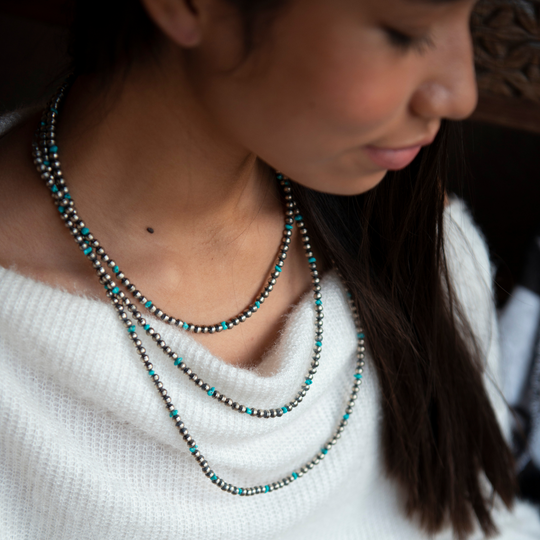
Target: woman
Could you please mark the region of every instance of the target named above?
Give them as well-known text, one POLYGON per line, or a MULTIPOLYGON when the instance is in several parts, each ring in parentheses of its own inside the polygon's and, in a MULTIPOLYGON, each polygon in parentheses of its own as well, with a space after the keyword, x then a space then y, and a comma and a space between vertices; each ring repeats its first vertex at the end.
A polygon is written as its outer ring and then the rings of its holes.
POLYGON ((8 538, 369 538, 478 537, 498 531, 506 538, 532 538, 540 529, 535 513, 520 503, 510 512, 514 495, 511 457, 501 431, 505 411, 489 378, 496 371, 497 353, 486 249, 457 201, 444 211, 446 158, 452 120, 464 118, 475 108, 476 96, 468 22, 471 1, 351 0, 145 0, 135 3, 80 2, 72 42, 75 78, 61 89, 42 113, 4 136, 0 238, 2 317, 3 525, 8 538))

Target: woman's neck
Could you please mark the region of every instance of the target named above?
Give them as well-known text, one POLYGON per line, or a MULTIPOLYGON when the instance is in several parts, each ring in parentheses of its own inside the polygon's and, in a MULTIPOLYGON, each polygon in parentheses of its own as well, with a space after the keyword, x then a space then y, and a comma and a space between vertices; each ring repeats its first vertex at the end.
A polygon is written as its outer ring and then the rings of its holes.
MULTIPOLYGON (((58 118, 57 139, 62 169, 80 216, 132 282, 161 309, 176 317, 202 325, 214 324, 236 315, 255 300, 273 267, 283 233, 283 207, 274 178, 259 162, 213 128, 192 102, 178 91, 175 100, 161 92, 159 101, 152 97, 153 87, 137 86, 128 79, 122 89, 108 95, 92 92, 93 82, 80 79, 68 93, 58 118), (148 226, 156 232, 149 235, 148 226)), ((71 240, 29 158, 30 137, 38 121, 37 117, 0 143, 0 160, 3 164, 2 192, 6 195, 0 200, 0 265, 17 268, 23 273, 67 290, 103 298, 103 291, 91 266, 71 240), (10 241, 16 230, 18 242, 10 241)), ((256 365, 264 353, 276 340, 285 322, 283 317, 312 285, 300 235, 293 233, 284 272, 259 313, 231 332, 195 337, 216 355, 233 364, 247 367, 256 365)), ((324 272, 324 261, 316 254, 320 268, 324 272)))
POLYGON ((182 86, 181 81, 173 88, 159 80, 159 69, 148 70, 128 75, 122 85, 107 92, 95 92, 96 81, 79 79, 68 94, 65 106, 59 118, 58 143, 65 174, 73 191, 77 194, 78 204, 93 204, 96 217, 113 225, 143 232, 149 227, 173 240, 180 235, 211 235, 226 242, 236 237, 263 209, 280 216, 282 211, 275 182, 254 156, 236 144, 213 123, 186 86, 182 86))

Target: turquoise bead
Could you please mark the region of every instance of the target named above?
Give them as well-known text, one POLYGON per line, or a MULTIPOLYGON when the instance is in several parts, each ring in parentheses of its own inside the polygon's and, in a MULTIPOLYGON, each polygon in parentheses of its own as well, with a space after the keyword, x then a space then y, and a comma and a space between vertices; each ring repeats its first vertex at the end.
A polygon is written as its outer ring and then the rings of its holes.
POLYGON ((55 145, 54 145, 50 147, 49 150, 52 153, 56 153, 58 151, 58 147, 55 145))
POLYGON ((358 373, 353 376, 357 379, 357 380, 362 379, 362 374, 358 373))
POLYGON ((144 328, 147 332, 151 327, 150 324, 146 324, 144 327, 144 328))
POLYGON ((210 396, 214 396, 213 395, 215 391, 215 388, 213 387, 206 393, 210 396))
POLYGON ((226 330, 228 329, 227 323, 224 320, 221 324, 223 329, 226 330))
POLYGON ((252 414, 252 410, 249 408, 246 409, 246 414, 250 415, 252 414))
POLYGON ((259 309, 261 305, 259 301, 256 301, 255 304, 258 309, 259 309))
POLYGON ((322 301, 319 299, 317 299, 315 303, 317 305, 322 305, 322 301))
POLYGON ((41 121, 41 126, 45 126, 47 124, 43 121, 41 121))
POLYGON ((218 478, 217 475, 213 474, 215 475, 211 478, 211 481, 215 482, 218 478))
POLYGON ((115 266, 113 270, 114 272, 114 273, 118 274, 120 270, 118 266, 115 266))
POLYGON ((58 113, 58 110, 55 108, 51 106, 50 109, 52 112, 57 113, 58 113))
POLYGON ((243 492, 242 488, 238 488, 238 493, 240 496, 243 492))
POLYGON ((190 452, 195 453, 197 450, 198 446, 196 444, 195 446, 190 448, 190 450, 189 448, 190 452))
POLYGON ((64 213, 65 208, 62 206, 60 206, 59 205, 58 210, 60 213, 64 213))
POLYGON ((128 332, 130 333, 134 333, 136 331, 136 327, 137 326, 133 325, 129 327, 128 332))
POLYGON ((363 333, 358 333, 357 336, 359 339, 363 339, 365 338, 365 334, 363 333))
MULTIPOLYGON (((182 358, 179 358, 175 360, 174 365, 177 366, 181 363, 182 363, 182 358)), ((212 390, 214 390, 213 388, 212 390)))
POLYGON ((276 176, 276 177, 278 180, 282 180, 283 179, 283 175, 280 173, 279 172, 276 176))
POLYGON ((89 247, 85 249, 83 253, 86 255, 88 255, 92 252, 92 248, 90 247, 89 247))
POLYGON ((151 370, 148 372, 150 376, 151 376, 155 375, 155 371, 153 370, 151 370))
POLYGON ((53 193, 57 193, 58 192, 58 188, 55 184, 51 189, 53 193))
POLYGON ((303 217, 300 215, 296 215, 295 218, 296 221, 299 221, 303 220, 303 217))
POLYGON ((317 347, 322 347, 322 342, 318 341, 316 343, 317 347))
POLYGON ((276 271, 280 273, 282 272, 282 268, 281 267, 276 265, 275 267, 276 271))
POLYGON ((152 302, 151 301, 147 301, 145 304, 145 305, 146 308, 150 308, 152 306, 152 302))
POLYGON ((174 416, 178 415, 178 410, 173 410, 170 414, 171 419, 174 416))
POLYGON ((65 200, 66 199, 70 200, 72 198, 70 194, 66 194, 65 196, 65 200))
POLYGON ((86 227, 85 227, 81 230, 81 234, 84 235, 89 235, 87 234, 91 231, 86 227))
POLYGON ((328 452, 328 449, 324 448, 322 448, 321 451, 325 456, 328 452))
POLYGON ((43 164, 47 166, 51 165, 49 164, 51 163, 47 160, 43 161, 43 164))
POLYGON ((289 410, 285 407, 282 407, 282 410, 285 415, 288 411, 289 410))
POLYGON ((345 414, 343 417, 344 420, 348 420, 349 418, 349 414, 345 414))
POLYGON ((292 475, 294 479, 297 479, 298 478, 298 474, 295 472, 293 472, 292 475))
POLYGON ((265 493, 268 493, 269 492, 270 488, 267 484, 265 487, 265 493))
POLYGON ((183 324, 183 329, 187 330, 189 327, 190 326, 186 323, 183 324))
POLYGON ((285 227, 287 230, 292 230, 293 228, 293 226, 288 224, 286 224, 285 227))
POLYGON ((307 385, 311 385, 313 382, 312 380, 308 379, 306 379, 305 382, 307 385))
POLYGON ((349 298, 352 298, 352 295, 348 290, 347 293, 346 293, 349 298))
POLYGON ((312 257, 308 259, 309 264, 310 263, 314 263, 316 262, 316 258, 314 257, 312 257))
POLYGON ((112 292, 115 294, 118 294, 120 291, 119 287, 114 287, 116 288, 113 288, 112 292))

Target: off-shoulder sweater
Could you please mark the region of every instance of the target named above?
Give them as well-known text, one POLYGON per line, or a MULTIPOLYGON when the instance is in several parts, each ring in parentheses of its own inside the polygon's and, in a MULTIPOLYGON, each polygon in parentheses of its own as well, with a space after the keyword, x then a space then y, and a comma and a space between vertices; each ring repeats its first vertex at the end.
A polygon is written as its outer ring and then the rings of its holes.
MULTIPOLYGON (((251 497, 235 496, 221 491, 203 474, 177 430, 115 311, 109 303, 72 294, 25 277, 13 269, 0 268, 0 540, 214 540, 295 539, 378 540, 427 538, 413 519, 406 518, 402 494, 384 470, 381 443, 381 393, 368 347, 361 391, 345 432, 317 466, 282 489, 251 497)), ((238 486, 264 486, 288 476, 318 453, 341 420, 353 379, 357 339, 344 288, 332 270, 322 278, 325 320, 324 348, 315 380, 301 405, 280 418, 264 420, 226 408, 193 385, 142 331, 141 337, 167 389, 204 456, 219 476, 238 486)), ((237 401, 265 409, 288 402, 301 385, 309 365, 314 336, 314 308, 310 295, 295 305, 278 340, 257 369, 241 369, 224 363, 183 331, 156 320, 151 322, 172 348, 189 363, 198 376, 237 401)), ((486 385, 505 433, 508 423, 506 408, 498 393, 499 344, 492 297, 490 264, 486 247, 462 203, 454 201, 446 211, 445 220, 447 257, 453 283, 486 359, 486 385)), ((520 502, 510 513, 497 504, 494 514, 504 540, 540 538, 540 522, 535 509, 520 502)), ((436 538, 451 539, 448 529, 436 538)))

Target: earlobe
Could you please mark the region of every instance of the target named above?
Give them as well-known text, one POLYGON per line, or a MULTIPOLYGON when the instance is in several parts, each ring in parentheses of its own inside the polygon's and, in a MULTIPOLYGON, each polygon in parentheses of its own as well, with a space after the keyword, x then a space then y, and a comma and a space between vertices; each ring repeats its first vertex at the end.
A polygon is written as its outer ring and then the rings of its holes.
POLYGON ((201 19, 195 0, 140 0, 148 15, 160 30, 175 43, 181 47, 190 48, 198 46, 202 38, 201 19))

